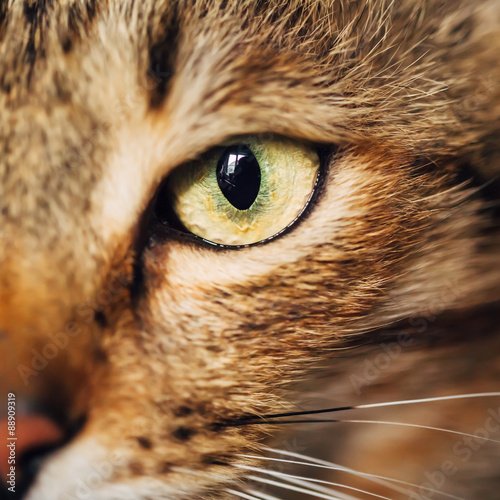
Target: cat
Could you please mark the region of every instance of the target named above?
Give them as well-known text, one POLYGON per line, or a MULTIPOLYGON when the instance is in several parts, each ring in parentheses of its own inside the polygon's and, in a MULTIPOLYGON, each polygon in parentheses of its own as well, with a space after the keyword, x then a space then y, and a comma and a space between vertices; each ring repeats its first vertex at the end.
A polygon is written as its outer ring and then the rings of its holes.
POLYGON ((500 290, 499 183, 500 81, 500 4, 495 0, 267 0, 71 0, 13 0, 0 2, 0 330, 2 405, 2 497, 26 500, 294 499, 299 498, 496 499, 500 485, 500 339, 498 321, 500 290))

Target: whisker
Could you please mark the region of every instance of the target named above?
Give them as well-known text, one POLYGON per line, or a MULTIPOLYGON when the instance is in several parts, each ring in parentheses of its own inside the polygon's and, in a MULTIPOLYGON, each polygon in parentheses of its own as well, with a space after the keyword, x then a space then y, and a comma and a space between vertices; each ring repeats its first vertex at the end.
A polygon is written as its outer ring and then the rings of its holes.
POLYGON ((500 392, 486 392, 484 393, 474 393, 453 395, 409 400, 391 401, 359 405, 337 407, 318 410, 313 410, 290 412, 271 414, 267 414, 260 416, 254 416, 244 417, 236 420, 225 422, 218 425, 233 426, 246 425, 251 422, 272 419, 320 414, 325 413, 329 413, 359 409, 364 409, 406 405, 423 403, 464 399, 496 397, 500 397, 500 392))
MULTIPOLYGON (((296 416, 316 414, 324 413, 329 412, 335 412, 346 411, 358 408, 358 406, 341 406, 343 407, 338 407, 326 409, 318 410, 302 411, 282 413, 264 415, 260 418, 276 418, 296 416)), ((250 418, 255 418, 254 416, 250 418)))
POLYGON ((306 494, 317 498, 321 498, 327 500, 342 500, 336 497, 311 490, 288 484, 281 483, 276 481, 252 475, 248 478, 254 481, 279 487, 281 488, 306 494))
MULTIPOLYGON (((342 484, 313 478, 308 478, 280 472, 268 470, 251 466, 237 465, 236 467, 257 472, 266 474, 284 479, 289 481, 308 486, 312 488, 314 485, 307 484, 309 482, 334 486, 347 489, 386 500, 391 500, 390 498, 372 493, 368 491, 342 484)), ((335 491, 335 494, 340 495, 346 499, 352 499, 353 497, 344 494, 340 492, 335 491)), ((316 487, 317 491, 330 492, 334 492, 331 489, 316 487)))
POLYGON ((359 497, 354 497, 345 493, 327 487, 312 483, 313 479, 309 480, 310 479, 299 480, 301 479, 282 478, 285 480, 294 484, 305 486, 316 491, 321 492, 328 494, 335 494, 340 498, 344 500, 359 500, 359 497))
MULTIPOLYGON (((310 484, 310 482, 318 481, 319 482, 323 482, 325 481, 311 479, 307 478, 302 478, 299 476, 294 476, 290 474, 283 473, 255 467, 249 467, 248 470, 252 470, 256 472, 262 473, 276 477, 292 483, 298 484, 323 493, 330 495, 334 494, 338 496, 340 500, 357 500, 351 496, 333 489, 320 486, 314 484, 310 484)), ((241 468, 246 468, 246 466, 242 466, 241 468)), ((326 482, 333 485, 336 483, 330 483, 326 482)))
POLYGON ((391 488, 395 491, 407 494, 409 493, 409 489, 402 489, 391 483, 400 484, 409 487, 428 490, 427 491, 458 500, 466 500, 461 497, 438 491, 424 486, 393 478, 357 471, 341 465, 302 455, 298 453, 266 447, 264 449, 273 453, 294 457, 303 460, 308 460, 309 462, 280 459, 275 459, 268 457, 262 457, 247 455, 241 455, 245 457, 287 463, 296 463, 296 464, 341 471, 362 477, 366 477, 368 479, 391 488), (384 481, 381 484, 380 480, 384 481))
POLYGON ((280 498, 254 490, 250 488, 246 488, 248 489, 244 490, 250 494, 252 494, 262 500, 282 500, 280 498))
POLYGON ((312 457, 297 453, 284 451, 285 450, 274 450, 271 448, 267 448, 267 451, 278 453, 281 455, 289 456, 297 458, 321 465, 332 467, 330 466, 336 467, 337 470, 359 476, 376 484, 381 485, 393 490, 393 491, 407 495, 410 491, 390 482, 389 478, 381 476, 376 477, 363 475, 363 473, 337 464, 312 457))
POLYGON ((225 426, 232 427, 237 427, 251 425, 280 425, 293 424, 316 423, 336 423, 345 422, 345 420, 339 419, 311 419, 289 420, 277 420, 259 420, 237 421, 231 423, 225 424, 225 426))
POLYGON ((371 420, 347 419, 304 419, 300 420, 260 420, 243 424, 240 425, 272 425, 295 424, 318 423, 348 423, 371 424, 389 425, 407 427, 423 429, 436 431, 474 438, 500 444, 500 440, 492 439, 488 437, 480 436, 474 434, 443 428, 418 424, 399 422, 371 420))
POLYGON ((259 498, 255 496, 249 494, 243 493, 243 492, 231 489, 227 488, 229 489, 225 489, 226 492, 234 495, 247 500, 259 500, 259 498))
POLYGON ((361 405, 356 406, 355 408, 363 409, 372 408, 403 405, 431 402, 454 400, 463 399, 494 397, 500 397, 500 392, 487 392, 483 393, 478 393, 462 394, 446 396, 408 400, 377 403, 361 405))
MULTIPOLYGON (((252 458, 259 458, 263 460, 280 462, 281 463, 285 463, 301 465, 330 470, 336 470, 348 473, 371 480, 375 482, 380 482, 377 480, 390 481, 413 487, 420 487, 414 484, 382 476, 360 472, 333 463, 325 462, 325 464, 311 463, 300 461, 281 459, 275 459, 268 457, 260 457, 248 455, 242 455, 243 457, 252 458)), ((382 482, 383 485, 400 493, 409 494, 409 490, 400 488, 396 485, 389 483, 382 482)))
POLYGON ((353 420, 350 419, 346 420, 334 420, 334 422, 356 423, 377 424, 399 426, 416 428, 437 431, 463 436, 470 437, 496 443, 500 443, 500 440, 497 440, 486 437, 480 436, 474 434, 443 428, 418 424, 407 423, 399 422, 385 421, 369 420, 353 420))

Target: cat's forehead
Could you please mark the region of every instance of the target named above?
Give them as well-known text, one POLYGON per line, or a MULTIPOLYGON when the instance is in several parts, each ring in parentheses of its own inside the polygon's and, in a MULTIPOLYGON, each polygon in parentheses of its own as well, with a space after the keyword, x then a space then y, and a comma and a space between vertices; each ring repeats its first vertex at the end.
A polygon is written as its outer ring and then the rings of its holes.
POLYGON ((120 175, 142 171, 152 185, 171 168, 231 135, 272 130, 278 133, 319 136, 321 132, 313 120, 314 112, 304 98, 309 91, 304 83, 311 68, 298 51, 294 52, 286 35, 292 33, 294 23, 300 24, 300 18, 281 26, 275 15, 267 17, 265 8, 249 7, 226 7, 224 2, 204 2, 190 9, 181 2, 75 3, 14 2, 1 30, 0 86, 3 113, 0 119, 3 146, 2 175, 29 185, 29 194, 45 197, 48 188, 56 198, 62 189, 71 189, 78 181, 78 192, 72 193, 75 198, 88 199, 99 181, 108 174, 118 183, 120 175), (287 90, 296 99, 292 108, 286 98, 287 90), (254 17, 259 11, 261 18, 257 23, 254 17), (308 114, 312 116, 307 120, 297 120, 308 114), (303 122, 307 130, 300 131, 303 122))

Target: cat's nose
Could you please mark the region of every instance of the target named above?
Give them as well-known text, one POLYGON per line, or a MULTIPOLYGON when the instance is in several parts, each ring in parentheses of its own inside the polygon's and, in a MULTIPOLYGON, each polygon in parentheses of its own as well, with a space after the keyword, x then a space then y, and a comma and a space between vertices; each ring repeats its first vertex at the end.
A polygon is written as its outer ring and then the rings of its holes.
POLYGON ((0 469, 3 482, 7 481, 7 486, 14 486, 10 491, 19 489, 19 483, 24 480, 27 475, 31 473, 32 465, 31 463, 40 450, 52 448, 62 439, 62 431, 52 420, 42 415, 22 415, 17 413, 15 405, 9 405, 7 417, 0 420, 1 434, 4 434, 2 441, 4 445, 0 447, 0 469))
POLYGON ((27 490, 37 475, 40 468, 46 458, 61 447, 80 430, 83 421, 73 426, 68 430, 64 430, 52 419, 40 413, 36 414, 16 414, 14 405, 9 411, 7 417, 0 420, 2 442, 7 444, 0 447, 0 471, 3 484, 0 484, 0 496, 5 489, 12 493, 17 493, 12 498, 22 498, 22 494, 27 490))

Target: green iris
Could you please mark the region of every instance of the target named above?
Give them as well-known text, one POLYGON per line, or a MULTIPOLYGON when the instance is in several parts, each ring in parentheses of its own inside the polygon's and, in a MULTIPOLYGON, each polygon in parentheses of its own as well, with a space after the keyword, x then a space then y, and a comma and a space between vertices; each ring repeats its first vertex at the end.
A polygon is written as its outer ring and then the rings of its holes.
POLYGON ((198 159, 174 171, 167 182, 173 208, 179 220, 187 230, 200 237, 215 243, 231 246, 247 245, 267 239, 280 232, 294 221, 307 205, 315 185, 318 173, 319 159, 315 150, 307 144, 289 139, 266 140, 253 136, 244 136, 211 150, 198 159), (242 210, 236 207, 249 204, 248 208, 242 210))

